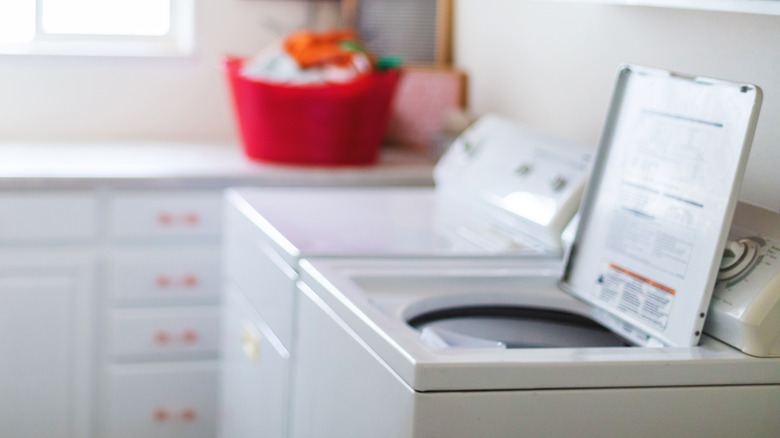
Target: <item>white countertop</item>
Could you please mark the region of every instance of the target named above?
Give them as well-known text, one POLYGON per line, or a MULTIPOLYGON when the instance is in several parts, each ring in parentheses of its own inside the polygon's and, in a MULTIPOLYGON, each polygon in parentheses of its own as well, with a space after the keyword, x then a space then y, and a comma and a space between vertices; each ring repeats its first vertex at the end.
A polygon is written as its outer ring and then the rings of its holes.
POLYGON ((258 162, 248 159, 237 145, 222 144, 145 143, 0 143, 0 189, 46 189, 103 187, 130 188, 157 187, 216 188, 237 186, 432 186, 432 162, 426 157, 397 149, 384 149, 377 165, 357 167, 325 167, 284 165, 258 162))

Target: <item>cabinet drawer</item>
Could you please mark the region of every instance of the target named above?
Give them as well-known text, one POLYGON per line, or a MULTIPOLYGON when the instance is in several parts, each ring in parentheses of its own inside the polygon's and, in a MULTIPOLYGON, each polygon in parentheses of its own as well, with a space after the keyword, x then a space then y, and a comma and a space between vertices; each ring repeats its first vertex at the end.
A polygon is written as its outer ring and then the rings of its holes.
POLYGON ((195 363, 112 366, 109 373, 108 390, 105 420, 106 436, 113 438, 214 438, 216 434, 217 366, 215 362, 199 362, 195 363))
POLYGON ((93 194, 86 192, 77 192, 22 193, 0 193, 0 241, 12 242, 64 240, 80 240, 94 238, 97 234, 97 201, 93 194))
POLYGON ((221 234, 222 198, 221 191, 183 191, 166 193, 128 192, 117 194, 109 203, 109 232, 112 237, 118 239, 155 239, 169 237, 217 237, 221 234))
POLYGON ((115 310, 110 321, 110 349, 112 357, 119 360, 128 359, 156 359, 216 356, 218 352, 219 328, 219 309, 215 306, 199 308, 133 309, 115 310))
POLYGON ((120 305, 179 304, 214 303, 218 301, 220 286, 220 256, 219 247, 215 245, 202 245, 159 248, 140 248, 117 251, 111 255, 108 271, 109 288, 115 303, 120 305))

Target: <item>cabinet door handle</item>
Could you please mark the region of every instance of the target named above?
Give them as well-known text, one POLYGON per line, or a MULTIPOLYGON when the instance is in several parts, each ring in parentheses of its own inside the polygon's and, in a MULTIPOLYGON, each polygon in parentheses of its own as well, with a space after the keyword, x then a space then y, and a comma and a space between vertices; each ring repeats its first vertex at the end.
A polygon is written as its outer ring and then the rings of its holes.
POLYGON ((246 357, 254 363, 259 363, 260 359, 262 337, 258 330, 250 323, 245 323, 242 325, 241 336, 241 341, 242 349, 246 357))
POLYGON ((185 408, 181 413, 180 417, 183 421, 187 422, 191 422, 197 419, 197 413, 194 409, 190 408, 185 408))
POLYGON ((156 344, 161 345, 165 345, 170 343, 171 339, 171 335, 167 332, 163 330, 157 330, 159 331, 155 332, 154 337, 156 344))
POLYGON ((184 422, 192 422, 196 420, 198 416, 197 411, 192 408, 186 408, 181 411, 179 415, 174 415, 166 409, 162 408, 157 408, 153 411, 152 415, 155 421, 160 422, 166 422, 170 420, 180 420, 184 422))
POLYGON ((158 224, 165 226, 171 225, 174 221, 174 219, 173 215, 167 212, 163 211, 159 212, 157 216, 157 220, 158 224))
POLYGON ((195 344, 199 341, 200 337, 198 331, 190 329, 183 331, 176 339, 168 332, 164 330, 159 330, 154 333, 154 339, 156 344, 161 345, 168 345, 177 340, 181 343, 190 345, 195 344))
POLYGON ((169 277, 165 275, 158 275, 156 278, 155 282, 158 288, 163 289, 170 288, 173 282, 170 277, 169 277))
POLYGON ((194 288, 198 286, 199 282, 199 277, 196 275, 192 274, 188 274, 183 277, 182 282, 183 285, 188 288, 194 288))
POLYGON ((181 338, 182 342, 186 344, 192 344, 197 343, 199 339, 199 335, 197 331, 193 330, 187 330, 182 333, 181 338))
POLYGON ((175 214, 167 211, 161 211, 157 213, 157 221, 158 225, 167 227, 168 226, 176 225, 183 226, 198 226, 201 222, 201 215, 197 212, 187 212, 175 214))
POLYGON ((166 409, 160 408, 158 408, 153 411, 153 418, 158 422, 164 422, 168 420, 170 416, 169 417, 169 413, 166 409))
POLYGON ((193 289, 198 287, 200 283, 200 279, 198 275, 192 274, 187 274, 181 277, 177 278, 164 274, 160 274, 155 277, 155 283, 158 289, 168 289, 174 287, 189 289, 193 289))
POLYGON ((183 219, 184 223, 188 225, 193 226, 198 225, 200 222, 200 215, 196 212, 189 212, 184 214, 183 219))

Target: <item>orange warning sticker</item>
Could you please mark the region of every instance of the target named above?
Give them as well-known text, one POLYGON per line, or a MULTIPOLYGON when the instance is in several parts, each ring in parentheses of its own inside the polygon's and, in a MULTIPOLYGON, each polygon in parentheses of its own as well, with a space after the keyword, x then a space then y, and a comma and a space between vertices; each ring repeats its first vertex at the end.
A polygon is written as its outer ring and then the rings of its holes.
POLYGON ((620 267, 614 264, 610 264, 609 267, 615 269, 633 277, 638 280, 644 282, 657 288, 670 294, 675 295, 675 290, 669 287, 659 283, 640 275, 636 273, 620 267))
POLYGON ((628 316, 654 327, 662 329, 666 327, 675 295, 675 290, 669 287, 620 266, 611 263, 606 266, 603 275, 598 278, 598 286, 595 290, 596 298, 603 303, 605 307, 613 309, 613 312, 628 316))

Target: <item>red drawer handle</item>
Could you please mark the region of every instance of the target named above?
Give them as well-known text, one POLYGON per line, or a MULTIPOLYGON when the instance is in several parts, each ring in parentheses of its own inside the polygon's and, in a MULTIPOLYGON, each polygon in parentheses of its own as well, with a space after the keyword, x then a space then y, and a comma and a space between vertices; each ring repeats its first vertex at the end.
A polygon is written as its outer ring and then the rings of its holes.
POLYGON ((156 283, 157 287, 163 289, 171 287, 171 286, 173 282, 170 277, 169 277, 165 275, 158 275, 156 279, 156 283))
POLYGON ((188 274, 183 277, 182 282, 185 287, 192 288, 197 287, 199 283, 199 279, 197 275, 192 274, 188 274))
POLYGON ((174 218, 173 215, 167 212, 160 212, 159 214, 158 212, 157 220, 158 224, 163 225, 165 226, 170 225, 174 222, 174 218))
POLYGON ((184 343, 189 344, 193 344, 197 342, 199 338, 199 335, 197 331, 193 330, 187 330, 182 333, 182 334, 181 338, 184 343))
POLYGON ((190 408, 185 408, 181 413, 181 419, 186 422, 190 422, 194 421, 197 417, 197 413, 194 409, 190 408))
POLYGON ((171 338, 170 334, 164 331, 161 330, 156 332, 154 336, 155 340, 155 342, 159 345, 165 345, 171 342, 171 338))
POLYGON ((187 212, 177 215, 166 211, 162 211, 157 214, 157 223, 162 226, 169 226, 177 224, 189 226, 195 226, 200 224, 201 220, 200 214, 196 212, 187 212))
POLYGON ((198 225, 200 222, 200 215, 197 213, 193 212, 189 212, 184 215, 183 219, 186 224, 191 225, 198 225))
POLYGON ((155 284, 158 289, 167 289, 173 287, 190 288, 190 289, 198 287, 200 283, 200 278, 194 274, 188 274, 176 279, 164 274, 160 274, 155 279, 155 284))
POLYGON ((167 410, 160 408, 158 408, 154 410, 153 415, 154 419, 159 422, 163 422, 168 420, 169 418, 169 414, 167 410))

